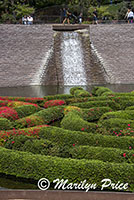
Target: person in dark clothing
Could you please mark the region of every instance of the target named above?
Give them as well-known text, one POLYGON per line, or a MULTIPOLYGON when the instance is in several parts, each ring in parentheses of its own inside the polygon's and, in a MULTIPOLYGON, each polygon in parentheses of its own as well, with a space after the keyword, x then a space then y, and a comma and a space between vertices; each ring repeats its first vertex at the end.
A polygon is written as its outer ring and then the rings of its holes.
POLYGON ((98 19, 97 18, 98 16, 96 8, 95 9, 93 12, 93 18, 94 24, 98 24, 98 20, 97 22, 98 19))
POLYGON ((68 24, 70 24, 70 22, 69 18, 71 15, 72 14, 68 12, 68 9, 67 11, 64 7, 63 10, 63 16, 64 18, 63 23, 64 25, 67 20, 68 24))

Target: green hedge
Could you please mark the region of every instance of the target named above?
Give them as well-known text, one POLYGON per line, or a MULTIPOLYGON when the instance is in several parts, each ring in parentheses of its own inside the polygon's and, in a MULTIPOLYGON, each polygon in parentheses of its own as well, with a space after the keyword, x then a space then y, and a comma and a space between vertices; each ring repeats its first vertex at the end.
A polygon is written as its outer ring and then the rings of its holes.
POLYGON ((105 87, 99 86, 94 86, 91 91, 91 93, 95 96, 100 96, 104 93, 106 92, 110 92, 110 94, 113 93, 110 89, 105 87))
POLYGON ((38 107, 33 106, 35 105, 26 105, 22 106, 14 108, 14 110, 16 110, 18 114, 19 118, 22 118, 30 115, 35 113, 36 112, 40 111, 41 109, 38 107))
POLYGON ((82 111, 83 119, 87 121, 92 121, 90 122, 95 121, 96 121, 100 119, 100 117, 105 113, 110 112, 113 110, 109 107, 92 107, 94 108, 86 109, 82 109, 82 111))
POLYGON ((75 109, 75 111, 71 111, 65 115, 61 122, 61 127, 68 130, 82 131, 91 132, 95 132, 97 128, 97 124, 93 123, 90 123, 82 119, 81 113, 80 115, 78 110, 77 112, 75 109))
POLYGON ((128 110, 124 111, 121 110, 121 111, 112 112, 108 113, 104 113, 101 117, 99 121, 99 122, 103 122, 101 121, 106 120, 112 118, 116 118, 129 120, 133 120, 134 118, 134 111, 133 110, 129 111, 130 110, 126 111, 128 110))
POLYGON ((128 108, 127 106, 125 110, 134 110, 134 106, 129 106, 128 108))
POLYGON ((78 159, 98 160, 100 160, 104 162, 113 162, 120 163, 124 162, 129 163, 134 163, 134 150, 123 150, 116 148, 107 148, 99 147, 81 146, 76 146, 72 148, 71 148, 69 152, 71 158, 78 159))
POLYGON ((8 174, 9 175, 13 175, 17 177, 28 178, 38 180, 43 177, 47 178, 51 183, 57 178, 66 180, 67 178, 70 184, 71 182, 75 183, 79 183, 81 181, 87 180, 88 183, 96 183, 98 188, 102 187, 101 186, 101 181, 108 176, 108 178, 112 180, 112 182, 117 183, 119 180, 124 183, 129 183, 129 190, 132 190, 134 183, 134 165, 132 164, 123 163, 119 164, 115 163, 107 163, 100 161, 76 160, 78 159, 69 159, 39 155, 35 155, 30 153, 14 151, 8 150, 1 147, 0 150, 0 173, 8 174))
POLYGON ((30 102, 31 103, 40 104, 44 99, 43 98, 35 97, 18 97, 4 96, 0 96, 1 99, 6 100, 19 101, 30 102))
MULTIPOLYGON (((54 156, 63 157, 69 157, 77 159, 100 160, 104 162, 114 162, 119 163, 123 162, 130 163, 134 163, 134 150, 124 150, 116 148, 105 148, 101 147, 83 146, 74 146, 70 147, 66 145, 67 146, 56 145, 50 141, 48 140, 32 138, 32 137, 21 135, 16 136, 18 137, 12 137, 12 136, 4 143, 4 147, 9 149, 22 151, 34 153, 32 154, 38 154, 54 156)), ((133 147, 129 147, 129 149, 132 148, 133 147)))
POLYGON ((72 87, 70 90, 70 94, 73 95, 74 95, 75 91, 78 90, 85 91, 82 87, 76 86, 77 87, 72 87))
POLYGON ((6 148, 14 150, 25 151, 30 152, 35 154, 39 154, 48 155, 51 149, 54 146, 51 141, 47 140, 39 139, 34 138, 34 137, 23 135, 18 135, 17 137, 15 136, 11 136, 5 141, 4 146, 6 148))
POLYGON ((17 129, 18 128, 22 128, 35 126, 45 124, 47 124, 55 120, 59 119, 63 117, 64 107, 62 106, 56 106, 58 107, 54 107, 41 110, 42 111, 37 112, 34 114, 27 117, 23 118, 20 119, 15 121, 17 129))
POLYGON ((8 130, 13 128, 14 127, 14 123, 9 120, 5 118, 0 118, 0 130, 8 130))
POLYGON ((99 124, 100 127, 103 127, 107 129, 108 130, 114 128, 114 130, 118 130, 121 129, 119 130, 129 128, 129 126, 133 127, 134 125, 134 120, 129 120, 117 118, 109 118, 111 119, 102 120, 99 124))
POLYGON ((108 88, 104 87, 101 87, 97 89, 95 94, 96 96, 100 96, 107 92, 109 92, 111 95, 112 91, 108 88))
POLYGON ((75 90, 74 92, 74 96, 77 97, 90 97, 92 95, 90 93, 84 90, 75 90))
POLYGON ((44 96, 44 99, 48 101, 49 100, 63 99, 63 100, 71 98, 73 98, 73 95, 67 94, 58 94, 58 95, 44 96))
POLYGON ((62 146, 69 145, 67 146, 72 146, 73 144, 80 145, 99 146, 104 147, 108 147, 124 149, 128 149, 130 145, 131 146, 134 147, 134 138, 128 137, 121 137, 107 136, 99 134, 95 134, 77 131, 73 131, 67 130, 61 128, 55 127, 42 127, 39 133, 39 137, 45 139, 49 140, 62 146))
POLYGON ((114 101, 110 100, 106 100, 108 101, 92 101, 81 103, 75 103, 69 104, 75 106, 82 108, 86 108, 99 107, 107 106, 112 108, 114 110, 120 110, 120 105, 114 101))

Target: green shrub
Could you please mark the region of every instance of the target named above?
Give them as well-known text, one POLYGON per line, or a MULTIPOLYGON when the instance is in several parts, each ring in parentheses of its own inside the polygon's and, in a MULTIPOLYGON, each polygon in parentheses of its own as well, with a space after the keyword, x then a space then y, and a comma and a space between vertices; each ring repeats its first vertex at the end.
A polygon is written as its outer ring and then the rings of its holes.
POLYGON ((20 119, 21 118, 22 118, 30 115, 35 113, 36 112, 40 111, 41 109, 38 107, 33 106, 35 105, 25 105, 23 106, 22 106, 14 108, 17 112, 20 119))
POLYGON ((79 111, 75 111, 77 110, 69 112, 67 115, 65 115, 61 122, 61 127, 68 130, 82 131, 91 132, 95 132, 96 128, 97 129, 96 125, 97 127, 97 124, 86 122, 88 121, 83 120, 81 114, 80 115, 79 111))
POLYGON ((111 95, 112 92, 109 88, 103 87, 101 87, 97 89, 95 94, 96 96, 100 96, 104 94, 102 93, 109 92, 111 95))
POLYGON ((71 158, 78 159, 98 160, 100 160, 104 162, 113 162, 120 163, 124 162, 129 163, 134 163, 134 150, 123 150, 116 148, 109 148, 86 146, 75 146, 75 148, 71 148, 69 152, 71 158))
POLYGON ((75 91, 78 90, 83 90, 81 91, 85 90, 81 87, 77 86, 76 87, 72 87, 70 90, 70 94, 73 95, 74 95, 75 91))
POLYGON ((51 100, 60 99, 64 99, 65 100, 66 99, 73 98, 73 96, 69 94, 58 94, 58 95, 44 96, 44 99, 47 100, 51 100))
POLYGON ((75 106, 82 108, 87 108, 98 107, 102 107, 105 106, 103 107, 107 106, 110 107, 114 110, 120 110, 120 105, 114 101, 110 100, 106 100, 108 101, 92 101, 81 103, 75 103, 69 104, 75 106))
POLYGON ((134 106, 129 106, 128 108, 127 106, 125 110, 134 110, 134 106))
POLYGON ((9 138, 5 141, 4 146, 5 148, 17 150, 22 150, 22 148, 25 142, 31 138, 31 137, 24 135, 20 135, 14 136, 10 135, 12 136, 8 137, 9 138))
POLYGON ((134 111, 115 111, 117 112, 104 113, 100 119, 99 123, 100 122, 103 122, 101 121, 106 120, 112 118, 116 118, 129 120, 133 120, 134 118, 134 111))
POLYGON ((77 97, 90 97, 92 95, 90 93, 84 90, 75 90, 74 92, 74 96, 77 97))
POLYGON ((111 95, 112 91, 108 88, 100 86, 94 86, 91 91, 91 93, 95 96, 100 96, 104 93, 106 92, 110 92, 111 95))
POLYGON ((118 129, 116 130, 127 128, 130 124, 133 128, 134 124, 134 120, 129 120, 117 118, 109 118, 111 119, 104 120, 99 123, 100 128, 101 127, 104 127, 108 130, 114 128, 116 129, 114 130, 118 129))
POLYGON ((92 107, 94 108, 86 109, 82 109, 83 117, 83 119, 87 121, 92 121, 90 122, 95 121, 99 119, 100 119, 100 117, 105 113, 110 112, 113 110, 109 107, 92 107))
POLYGON ((8 130, 13 128, 14 126, 13 122, 10 122, 8 119, 4 118, 0 118, 0 130, 8 130))
POLYGON ((63 117, 64 107, 62 106, 58 106, 56 107, 55 107, 44 109, 38 112, 34 113, 34 114, 24 118, 22 118, 18 120, 16 120, 16 127, 18 128, 22 128, 35 126, 45 124, 47 124, 55 120, 59 119, 63 117))
POLYGON ((71 147, 73 144, 78 145, 84 145, 95 146, 108 147, 124 149, 128 149, 130 145, 131 146, 134 147, 134 138, 128 137, 121 137, 107 136, 99 134, 95 134, 77 131, 73 131, 67 130, 61 128, 55 127, 42 127, 39 133, 39 137, 46 139, 58 144, 58 145, 63 146, 67 145, 71 147))
POLYGON ((8 174, 9 175, 13 175, 17 177, 35 179, 33 180, 38 180, 43 177, 45 177, 52 183, 55 179, 59 178, 59 180, 63 179, 66 180, 67 178, 69 183, 78 183, 83 180, 85 180, 89 183, 97 183, 97 188, 101 188, 101 182, 108 174, 108 178, 112 180, 112 182, 116 183, 120 180, 125 183, 129 183, 129 190, 132 190, 134 183, 133 176, 134 178, 134 165, 132 164, 123 163, 119 164, 115 163, 110 163, 99 161, 94 161, 96 160, 91 161, 85 160, 70 159, 54 157, 47 156, 41 155, 24 152, 13 151, 0 147, 0 173, 8 174))

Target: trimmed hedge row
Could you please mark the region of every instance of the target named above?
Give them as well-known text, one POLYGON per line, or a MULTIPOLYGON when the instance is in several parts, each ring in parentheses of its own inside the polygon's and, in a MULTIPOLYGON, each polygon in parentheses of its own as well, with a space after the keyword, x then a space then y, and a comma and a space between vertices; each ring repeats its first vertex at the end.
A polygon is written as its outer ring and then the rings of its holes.
POLYGON ((53 121, 59 119, 63 117, 64 107, 65 106, 56 106, 58 107, 54 107, 42 110, 38 112, 37 112, 34 114, 27 117, 25 117, 15 121, 16 125, 16 128, 25 128, 44 124, 48 124, 53 121))
POLYGON ((38 108, 40 107, 36 104, 30 103, 29 103, 21 101, 8 101, 8 102, 7 106, 10 107, 14 108, 19 107, 25 105, 32 105, 38 108))
POLYGON ((130 106, 125 109, 126 110, 134 110, 134 106, 130 106))
POLYGON ((30 115, 35 113, 36 112, 40 111, 41 109, 38 107, 33 106, 35 105, 25 105, 18 107, 14 108, 14 110, 16 110, 18 114, 19 118, 22 118, 30 115))
POLYGON ((134 150, 123 150, 116 148, 109 148, 86 146, 76 146, 72 148, 71 148, 69 152, 70 157, 76 159, 81 159, 96 160, 100 160, 104 162, 113 162, 120 163, 124 162, 129 163, 134 163, 134 150))
POLYGON ((33 103, 37 104, 42 102, 44 99, 45 98, 33 97, 18 97, 4 96, 0 96, 0 99, 3 100, 8 100, 17 101, 21 101, 33 103))
POLYGON ((5 118, 0 118, 0 130, 8 130, 13 128, 14 127, 14 123, 13 123, 7 119, 5 118))
POLYGON ((65 102, 66 100, 66 104, 77 103, 83 102, 94 101, 104 101, 111 100, 116 102, 119 103, 122 101, 127 100, 134 100, 134 96, 120 96, 122 97, 118 96, 117 97, 111 96, 103 97, 105 96, 100 96, 98 97, 88 97, 74 98, 66 99, 65 102))
MULTIPOLYGON (((38 154, 54 156, 63 157, 69 157, 75 159, 81 159, 96 160, 100 160, 104 162, 113 162, 120 163, 124 162, 129 163, 134 163, 134 150, 125 150, 114 148, 93 147, 91 146, 79 146, 75 145, 71 147, 65 146, 65 149, 64 147, 57 144, 57 145, 48 140, 41 139, 37 139, 32 137, 21 135, 16 136, 18 137, 11 137, 5 142, 4 143, 4 147, 9 149, 23 151, 30 152, 34 154, 38 154)), ((131 147, 129 147, 129 149, 134 149, 131 147)))
POLYGON ((62 146, 69 145, 67 146, 72 146, 73 144, 78 145, 84 145, 95 146, 108 147, 124 149, 128 149, 130 145, 131 146, 134 147, 134 138, 128 137, 120 137, 108 136, 99 134, 95 134, 77 131, 73 131, 67 130, 61 128, 55 127, 42 127, 39 133, 39 137, 45 139, 49 140, 62 146))
POLYGON ((71 111, 67 113, 64 117, 61 122, 61 127, 68 130, 79 131, 93 132, 93 133, 95 132, 97 128, 97 124, 93 123, 90 123, 82 119, 81 113, 80 115, 78 110, 77 112, 75 109, 75 111, 71 111))
POLYGON ((107 92, 111 94, 112 93, 113 93, 110 89, 105 87, 99 86, 94 86, 91 91, 91 93, 95 96, 99 96, 103 95, 103 93, 107 92))
POLYGON ((103 127, 107 129, 108 130, 109 130, 114 128, 114 130, 124 129, 130 126, 133 127, 134 127, 134 120, 129 120, 117 118, 109 118, 111 119, 102 120, 99 124, 100 127, 103 127))
POLYGON ((92 121, 96 121, 100 119, 100 117, 105 113, 110 112, 113 110, 109 107, 92 107, 94 108, 86 109, 82 109, 82 113, 83 119, 87 121, 91 121, 92 123, 92 121))
POLYGON ((97 184, 97 188, 101 188, 101 182, 108 174, 108 178, 112 180, 112 182, 117 183, 120 179, 124 183, 129 183, 129 190, 132 190, 134 183, 134 165, 132 164, 123 163, 119 164, 115 163, 110 163, 99 161, 93 161, 61 158, 38 155, 35 155, 31 153, 13 151, 0 147, 0 173, 4 173, 10 175, 14 175, 17 177, 29 178, 31 179, 38 180, 43 177, 46 177, 51 183, 57 178, 66 180, 67 178, 70 183, 78 183, 83 180, 87 180, 88 183, 97 184))
POLYGON ((49 126, 47 125, 42 125, 40 126, 36 126, 28 128, 22 129, 15 129, 14 127, 12 131, 11 129, 6 131, 7 130, 3 131, 5 130, 0 131, 0 139, 7 139, 7 138, 16 136, 21 135, 25 135, 35 137, 37 136, 38 138, 38 134, 42 128, 43 127, 49 126))
POLYGON ((74 96, 77 97, 88 97, 92 96, 90 93, 84 90, 78 90, 80 89, 74 91, 74 96))
POLYGON ((119 111, 107 113, 104 113, 101 117, 99 121, 100 123, 104 120, 111 119, 112 118, 116 118, 129 120, 133 120, 134 118, 134 111, 133 110, 129 111, 130 110, 126 111, 128 110, 122 111, 123 110, 119 111))
POLYGON ((92 101, 81 103, 75 103, 69 104, 75 106, 82 108, 86 108, 99 107, 107 106, 112 108, 114 110, 120 110, 120 105, 114 101, 113 101, 107 100, 109 101, 92 101))
POLYGON ((65 100, 66 99, 73 98, 73 95, 67 94, 58 94, 58 95, 44 96, 44 100, 50 100, 61 99, 65 100))

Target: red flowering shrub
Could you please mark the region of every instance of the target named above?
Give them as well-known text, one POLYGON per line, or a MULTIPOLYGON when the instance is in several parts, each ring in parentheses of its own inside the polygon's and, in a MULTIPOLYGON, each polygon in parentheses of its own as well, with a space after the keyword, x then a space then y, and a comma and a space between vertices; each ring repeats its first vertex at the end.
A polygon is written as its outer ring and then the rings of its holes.
POLYGON ((0 107, 0 118, 6 118, 10 120, 14 120, 12 121, 19 119, 18 114, 13 108, 5 107, 0 107))
POLYGON ((64 105, 65 103, 65 101, 61 100, 51 100, 46 102, 45 101, 44 107, 46 108, 54 106, 64 105))
POLYGON ((17 130, 18 129, 13 128, 13 130, 4 131, 0 131, 0 139, 6 140, 11 136, 24 135, 29 136, 38 137, 38 133, 39 133, 42 127, 45 127, 49 125, 39 125, 41 126, 37 126, 29 128, 17 130))

